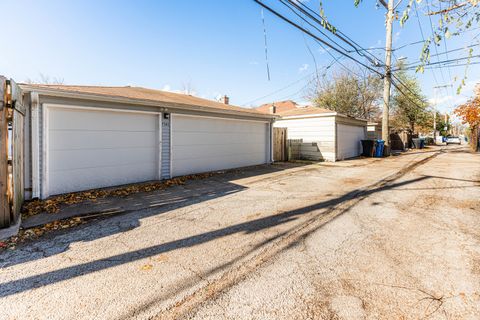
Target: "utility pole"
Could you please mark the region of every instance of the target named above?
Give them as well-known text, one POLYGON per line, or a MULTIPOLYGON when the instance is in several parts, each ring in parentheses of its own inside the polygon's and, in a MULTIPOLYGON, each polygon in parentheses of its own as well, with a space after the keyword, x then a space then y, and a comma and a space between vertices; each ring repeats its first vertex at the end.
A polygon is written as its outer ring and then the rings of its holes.
POLYGON ((436 111, 437 97, 437 90, 441 88, 445 88, 453 86, 454 85, 444 85, 440 86, 435 86, 433 87, 434 91, 434 102, 435 100, 434 107, 433 123, 434 135, 433 133, 434 139, 434 144, 436 144, 436 117, 437 109, 436 111))
POLYGON ((438 144, 437 143, 436 131, 436 115, 437 113, 436 109, 437 99, 437 89, 438 88, 434 87, 434 95, 433 118, 433 135, 434 145, 438 144))
POLYGON ((380 1, 382 5, 386 6, 387 11, 386 20, 386 45, 385 68, 384 85, 383 100, 384 100, 382 116, 382 138, 385 142, 385 148, 384 155, 390 155, 389 128, 389 112, 390 96, 392 76, 391 69, 392 41, 392 34, 394 15, 394 0, 388 0, 388 4, 385 3, 385 1, 380 1))

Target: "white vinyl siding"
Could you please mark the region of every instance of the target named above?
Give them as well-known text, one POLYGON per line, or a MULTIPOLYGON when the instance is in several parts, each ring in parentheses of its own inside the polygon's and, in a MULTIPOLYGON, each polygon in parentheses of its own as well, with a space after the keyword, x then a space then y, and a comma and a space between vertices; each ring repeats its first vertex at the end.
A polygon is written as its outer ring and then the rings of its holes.
POLYGON ((48 107, 46 131, 47 164, 45 170, 48 195, 52 195, 95 188, 112 186, 157 179, 158 175, 158 115, 142 113, 109 111, 100 111, 78 108, 48 107))
POLYGON ((171 118, 172 134, 172 176, 179 176, 189 174, 234 168, 267 163, 270 150, 268 124, 265 122, 195 116, 174 114, 171 118))
POLYGON ((365 139, 365 127, 361 126, 348 125, 342 124, 337 124, 337 160, 341 160, 350 158, 358 156, 361 154, 361 140, 365 139))
POLYGON ((327 117, 304 118, 279 120, 274 123, 274 127, 284 127, 288 129, 288 139, 302 139, 304 144, 302 154, 303 152, 308 159, 310 152, 312 157, 319 157, 319 160, 335 161, 335 116, 325 116, 327 117), (308 143, 314 143, 309 145, 307 145, 308 143))

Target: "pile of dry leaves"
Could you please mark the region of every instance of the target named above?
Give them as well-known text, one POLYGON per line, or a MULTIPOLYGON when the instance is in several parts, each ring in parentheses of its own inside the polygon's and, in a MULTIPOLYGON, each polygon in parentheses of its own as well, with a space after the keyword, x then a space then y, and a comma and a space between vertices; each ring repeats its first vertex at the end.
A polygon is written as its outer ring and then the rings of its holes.
POLYGON ((42 226, 26 229, 21 229, 17 235, 11 237, 6 240, 0 242, 0 251, 7 249, 14 249, 19 244, 29 240, 33 240, 38 238, 47 232, 51 231, 64 229, 72 227, 77 226, 86 222, 80 218, 76 217, 76 218, 55 221, 42 226))
MULTIPOLYGON (((93 201, 110 196, 123 197, 133 194, 143 192, 148 192, 165 189, 171 186, 182 185, 188 180, 198 180, 208 178, 218 173, 209 173, 185 176, 162 181, 139 184, 124 186, 124 187, 104 189, 98 189, 55 196, 45 200, 35 200, 25 203, 22 209, 22 215, 24 219, 30 216, 44 212, 51 213, 58 213, 60 204, 72 204, 79 203, 83 201, 93 201)), ((21 229, 18 234, 4 241, 0 241, 0 251, 7 249, 14 249, 19 244, 29 240, 33 240, 38 238, 44 234, 51 231, 64 229, 80 225, 87 221, 79 217, 69 219, 59 220, 37 227, 26 229, 21 229)))
POLYGON ((74 204, 86 201, 95 201, 99 199, 112 196, 117 197, 124 197, 133 194, 143 192, 148 192, 165 189, 171 186, 178 185, 183 185, 188 180, 198 180, 213 176, 216 173, 203 173, 205 174, 190 175, 157 182, 130 185, 118 188, 98 189, 55 196, 49 198, 45 200, 35 200, 25 203, 22 209, 22 216, 24 219, 37 214, 45 212, 48 213, 55 213, 59 211, 59 206, 62 204, 74 204))

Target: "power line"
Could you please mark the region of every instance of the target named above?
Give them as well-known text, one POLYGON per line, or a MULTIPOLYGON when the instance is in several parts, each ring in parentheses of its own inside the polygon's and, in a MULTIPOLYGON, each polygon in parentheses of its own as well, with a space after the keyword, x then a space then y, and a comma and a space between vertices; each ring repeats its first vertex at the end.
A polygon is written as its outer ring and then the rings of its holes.
MULTIPOLYGON (((446 37, 444 36, 443 35, 443 39, 444 45, 446 58, 449 59, 448 53, 448 49, 446 41, 446 37)), ((449 67, 447 67, 447 68, 449 75, 450 79, 450 83, 453 83, 453 80, 451 72, 451 68, 449 67)), ((450 91, 451 91, 453 97, 453 87, 450 87, 450 91)), ((440 4, 440 8, 442 11, 442 4, 440 1, 439 6, 440 4)))
POLYGON ((409 64, 401 68, 394 69, 393 71, 397 71, 401 69, 408 70, 412 69, 416 69, 417 67, 426 66, 438 65, 438 68, 448 67, 450 63, 451 64, 459 61, 472 59, 473 58, 479 58, 480 54, 478 55, 474 55, 445 60, 434 62, 431 62, 417 65, 409 64))
MULTIPOLYGON (((292 6, 292 2, 288 0, 288 3, 283 0, 279 0, 279 2, 286 6, 288 8, 296 15, 301 19, 314 28, 327 38, 329 40, 346 52, 348 51, 340 45, 331 38, 330 39, 329 35, 324 32, 316 26, 314 25, 298 13, 292 6)), ((313 20, 318 23, 320 22, 312 18, 312 20, 313 20)), ((293 3, 293 6, 297 7, 295 3, 293 3)))
POLYGON ((287 18, 278 12, 262 2, 258 0, 252 0, 272 13, 276 16, 303 32, 335 51, 355 62, 360 65, 381 76, 384 76, 380 72, 374 69, 344 52, 343 52, 337 48, 326 41, 315 35, 308 30, 302 27, 296 23, 287 18))
MULTIPOLYGON (((257 101, 268 97, 285 90, 306 79, 309 77, 313 76, 316 72, 312 72, 305 76, 301 77, 301 78, 294 81, 270 93, 254 99, 240 105, 242 106, 246 106, 251 104, 252 103, 257 101)), ((321 67, 326 71, 331 68, 334 64, 339 62, 343 57, 344 56, 340 56, 338 57, 334 57, 334 59, 325 67, 321 67)))
MULTIPOLYGON (((286 17, 281 14, 269 6, 258 0, 253 0, 258 4, 269 11, 277 17, 311 37, 316 41, 323 47, 323 45, 327 46, 336 52, 346 57, 369 70, 383 78, 384 76, 383 74, 348 54, 347 52, 343 52, 339 49, 333 45, 322 39, 308 30, 286 17)), ((397 90, 418 107, 421 107, 407 95, 405 93, 397 84, 392 81, 392 84, 397 90)), ((289 6, 288 6, 292 11, 304 21, 313 27, 318 30, 323 34, 318 28, 297 13, 289 6)), ((311 18, 313 20, 318 22, 318 20, 311 18)), ((279 1, 286 5, 282 0, 279 1)), ((402 85, 409 89, 405 84, 402 85)), ((301 90, 297 92, 299 92, 304 89, 302 87, 301 90)), ((394 78, 398 80, 397 76, 394 78)), ((333 56, 330 52, 328 53, 333 56)), ((318 16, 322 19, 324 18, 318 16)), ((365 57, 364 55, 361 56, 365 57)), ((418 18, 418 12, 417 15, 418 18)))
MULTIPOLYGON (((333 34, 353 48, 358 54, 366 58, 375 65, 379 64, 378 58, 371 53, 366 50, 347 35, 340 30, 336 29, 333 34), (373 60, 361 53, 361 51, 366 51, 373 59, 373 60)), ((325 25, 329 22, 325 18, 320 15, 314 11, 302 1, 292 0, 287 0, 301 10, 305 14, 315 21, 321 25, 322 24, 318 19, 322 20, 325 25), (299 6, 303 7, 304 9, 300 8, 299 6)))
MULTIPOLYGON (((425 35, 423 29, 422 24, 421 24, 418 12, 418 7, 416 1, 412 2, 414 3, 416 17, 420 31, 422 39, 425 46, 426 41, 425 39, 425 35)), ((437 79, 434 71, 431 72, 434 79, 436 85, 438 86, 438 81, 437 79)))
MULTIPOLYGON (((435 36, 435 32, 434 32, 432 19, 430 15, 428 17, 430 22, 430 26, 432 34, 432 38, 433 37, 435 36)), ((434 45, 436 56, 437 54, 437 61, 439 60, 438 55, 438 49, 434 39, 433 47, 434 45)), ((445 83, 445 79, 443 71, 444 70, 440 68, 441 78, 442 76, 443 83, 445 83)), ((430 11, 430 7, 429 0, 426 0, 425 5, 426 3, 427 10, 430 11)), ((448 92, 447 93, 448 95, 448 92)))
POLYGON ((257 101, 268 97, 273 95, 277 93, 285 90, 289 88, 302 81, 311 76, 313 76, 314 72, 311 73, 286 85, 285 86, 270 93, 252 100, 241 105, 244 106, 249 105, 252 103, 257 101))

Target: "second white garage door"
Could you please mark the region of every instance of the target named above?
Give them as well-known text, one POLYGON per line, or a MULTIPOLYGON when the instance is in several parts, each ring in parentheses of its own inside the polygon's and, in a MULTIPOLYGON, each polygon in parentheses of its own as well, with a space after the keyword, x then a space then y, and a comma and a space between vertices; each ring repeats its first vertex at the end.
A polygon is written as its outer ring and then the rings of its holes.
POLYGON ((365 138, 365 127, 359 126, 347 125, 341 124, 337 124, 337 160, 341 160, 350 158, 358 156, 361 154, 361 140, 365 138))
POLYGON ((158 115, 154 114, 112 111, 96 111, 79 108, 52 107, 47 107, 48 126, 47 137, 47 161, 46 172, 47 176, 44 196, 102 187, 112 186, 157 179, 158 175, 158 115))
POLYGON ((172 176, 179 176, 188 174, 212 171, 261 164, 268 162, 269 149, 268 138, 268 124, 264 122, 247 121, 230 119, 189 116, 174 114, 172 118, 172 176))

